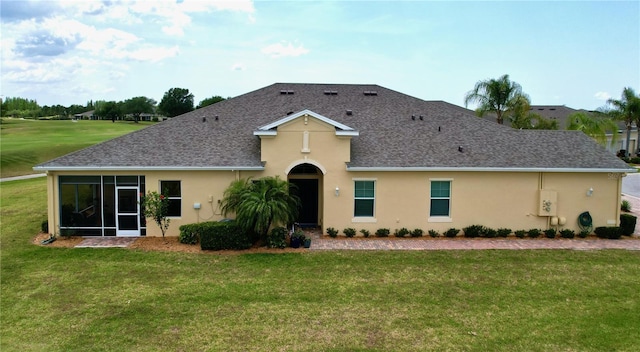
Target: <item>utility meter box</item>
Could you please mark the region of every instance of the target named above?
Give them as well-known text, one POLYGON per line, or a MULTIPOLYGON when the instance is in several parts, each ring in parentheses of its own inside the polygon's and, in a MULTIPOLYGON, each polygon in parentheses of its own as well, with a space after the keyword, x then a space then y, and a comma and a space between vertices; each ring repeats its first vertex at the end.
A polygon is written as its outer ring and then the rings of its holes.
POLYGON ((538 216, 557 216, 557 192, 552 190, 543 190, 545 189, 539 191, 538 214, 538 216))

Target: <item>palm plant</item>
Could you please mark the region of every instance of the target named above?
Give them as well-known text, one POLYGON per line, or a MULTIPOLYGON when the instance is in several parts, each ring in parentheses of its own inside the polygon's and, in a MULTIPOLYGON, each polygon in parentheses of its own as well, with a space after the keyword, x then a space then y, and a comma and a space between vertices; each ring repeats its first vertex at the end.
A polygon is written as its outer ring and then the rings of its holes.
POLYGON ((234 181, 225 191, 220 210, 226 215, 231 212, 235 213, 237 224, 246 231, 252 231, 264 239, 271 225, 286 225, 295 221, 298 213, 299 198, 288 191, 293 185, 277 177, 266 177, 256 180, 247 179, 234 181))
MULTIPOLYGON (((606 102, 613 107, 610 109, 606 109, 605 112, 616 120, 623 121, 625 125, 627 133, 626 136, 626 157, 630 156, 629 148, 631 131, 633 122, 640 123, 640 96, 636 94, 632 88, 628 87, 623 89, 622 95, 620 100, 610 99, 606 102)), ((637 146, 636 151, 636 155, 640 150, 640 146, 637 146)), ((640 126, 638 133, 640 139, 640 126)))
POLYGON ((509 76, 505 74, 498 79, 494 79, 479 81, 475 84, 474 89, 468 92, 465 96, 465 108, 470 103, 474 102, 478 104, 476 112, 479 117, 483 117, 486 113, 491 112, 496 113, 496 120, 499 124, 503 124, 505 113, 523 106, 524 101, 528 105, 530 101, 529 97, 522 92, 521 86, 517 83, 509 80, 509 76))
POLYGON ((617 124, 611 119, 601 115, 592 115, 585 112, 577 112, 568 116, 568 123, 566 129, 569 130, 578 130, 595 139, 600 144, 604 146, 607 142, 607 131, 612 131, 612 137, 611 144, 615 143, 617 139, 617 124))

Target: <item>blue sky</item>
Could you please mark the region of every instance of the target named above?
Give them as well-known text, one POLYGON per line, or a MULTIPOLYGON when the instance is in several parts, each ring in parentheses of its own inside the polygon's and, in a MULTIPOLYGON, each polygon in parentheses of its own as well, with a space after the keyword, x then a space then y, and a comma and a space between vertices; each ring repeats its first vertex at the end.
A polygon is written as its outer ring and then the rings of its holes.
POLYGON ((427 100, 442 100, 462 106, 465 93, 478 81, 509 74, 538 105, 566 105, 573 108, 595 109, 604 105, 608 97, 619 98, 624 86, 640 91, 640 1, 468 2, 402 1, 192 1, 28 1, 2 0, 1 5, 1 95, 36 99, 40 105, 83 104, 90 100, 123 100, 136 96, 146 96, 159 101, 167 90, 174 87, 187 88, 194 94, 196 103, 212 95, 235 96, 278 82, 333 83, 373 83, 427 100))

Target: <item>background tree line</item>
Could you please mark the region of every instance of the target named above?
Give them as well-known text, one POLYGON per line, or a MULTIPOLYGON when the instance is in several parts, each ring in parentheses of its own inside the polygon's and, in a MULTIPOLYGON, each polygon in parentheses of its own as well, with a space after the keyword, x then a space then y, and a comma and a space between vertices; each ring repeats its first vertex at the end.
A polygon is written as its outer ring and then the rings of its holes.
POLYGON ((168 117, 172 117, 225 100, 225 98, 216 95, 203 100, 194 108, 194 96, 186 88, 170 88, 163 96, 159 104, 154 99, 143 96, 135 97, 121 101, 90 100, 84 105, 73 104, 69 106, 57 105, 47 106, 40 106, 36 100, 17 97, 7 97, 2 100, 0 106, 0 117, 30 118, 45 118, 64 119, 71 118, 75 115, 90 111, 94 111, 93 115, 99 119, 116 121, 128 117, 138 123, 142 114, 162 115, 168 117))
MULTIPOLYGON (((472 103, 477 103, 476 113, 480 118, 488 114, 495 115, 497 123, 504 124, 505 120, 515 129, 545 129, 558 130, 558 121, 551 120, 530 111, 531 101, 529 97, 518 83, 510 80, 506 74, 496 79, 478 81, 473 88, 466 94, 464 99, 465 107, 472 103)), ((566 129, 571 130, 579 130, 593 138, 601 144, 606 144, 608 140, 607 135, 611 135, 611 144, 616 142, 619 128, 617 122, 623 122, 626 130, 626 146, 630 146, 630 137, 633 123, 637 126, 638 134, 638 141, 640 141, 640 97, 631 87, 625 87, 620 99, 608 99, 606 105, 594 111, 579 111, 568 116, 566 129)), ((634 152, 640 156, 640 142, 637 148, 634 152)), ((625 157, 629 157, 631 151, 625 150, 625 157)))

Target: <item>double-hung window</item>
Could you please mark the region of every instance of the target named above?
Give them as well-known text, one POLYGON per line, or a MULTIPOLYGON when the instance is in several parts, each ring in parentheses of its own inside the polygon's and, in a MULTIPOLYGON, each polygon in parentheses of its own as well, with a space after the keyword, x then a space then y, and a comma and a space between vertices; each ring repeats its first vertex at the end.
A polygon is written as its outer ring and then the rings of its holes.
POLYGON ((168 197, 169 201, 168 211, 167 216, 172 217, 181 217, 181 201, 182 203, 181 194, 181 181, 160 181, 160 190, 162 194, 168 197))
POLYGON ((354 204, 354 217, 374 217, 375 191, 375 181, 371 180, 361 180, 355 181, 354 204))
POLYGON ((450 217, 451 213, 450 205, 451 205, 451 180, 431 180, 430 201, 430 217, 450 217))

